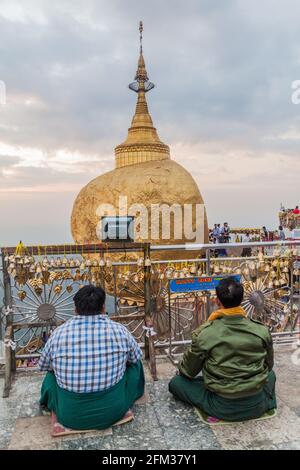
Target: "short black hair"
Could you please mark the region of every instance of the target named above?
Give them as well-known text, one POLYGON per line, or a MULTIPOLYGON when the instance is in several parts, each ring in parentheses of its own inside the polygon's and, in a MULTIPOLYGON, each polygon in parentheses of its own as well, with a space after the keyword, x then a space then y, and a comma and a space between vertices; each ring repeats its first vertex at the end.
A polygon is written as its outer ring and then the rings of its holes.
POLYGON ((106 295, 104 290, 100 287, 91 286, 85 286, 80 289, 75 295, 73 299, 75 304, 77 314, 82 315, 96 315, 101 313, 103 306, 105 302, 106 295))
POLYGON ((216 292, 218 300, 220 301, 225 308, 229 308, 236 307, 240 305, 243 299, 244 291, 243 285, 239 282, 233 277, 229 277, 222 279, 219 283, 216 288, 216 292))

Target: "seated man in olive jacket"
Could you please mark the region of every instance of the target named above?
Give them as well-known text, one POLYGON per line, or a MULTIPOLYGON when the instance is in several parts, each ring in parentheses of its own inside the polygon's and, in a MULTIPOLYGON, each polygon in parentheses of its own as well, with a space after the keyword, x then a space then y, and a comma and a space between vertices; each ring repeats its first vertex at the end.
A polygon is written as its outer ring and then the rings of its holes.
POLYGON ((185 353, 183 359, 179 365, 179 374, 172 379, 169 385, 169 390, 174 396, 182 401, 201 408, 207 415, 229 421, 238 421, 257 418, 269 410, 276 408, 275 385, 276 376, 272 370, 273 364, 273 350, 272 339, 268 329, 259 322, 247 318, 244 310, 240 305, 243 298, 243 286, 231 276, 220 281, 216 289, 217 297, 221 308, 211 314, 207 322, 194 331, 192 335, 192 344, 185 353), (201 370, 203 377, 197 377, 201 370))

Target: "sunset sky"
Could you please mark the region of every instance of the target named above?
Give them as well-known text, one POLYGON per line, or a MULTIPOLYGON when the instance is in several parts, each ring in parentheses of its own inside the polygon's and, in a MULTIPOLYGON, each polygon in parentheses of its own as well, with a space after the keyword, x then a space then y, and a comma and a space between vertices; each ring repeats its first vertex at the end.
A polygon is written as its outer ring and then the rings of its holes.
POLYGON ((278 226, 277 214, 281 202, 286 206, 300 205, 300 105, 291 103, 292 82, 300 79, 300 0, 110 0, 0 0, 0 79, 7 86, 6 105, 0 105, 0 245, 15 244, 21 239, 26 243, 63 243, 71 240, 70 219, 73 201, 81 188, 92 179, 114 167, 114 147, 125 139, 134 110, 136 97, 127 87, 134 78, 138 56, 138 25, 141 18, 144 23, 144 55, 150 80, 157 85, 147 96, 149 109, 161 140, 170 146, 172 158, 192 173, 205 201, 210 225, 227 220, 234 227, 278 226))

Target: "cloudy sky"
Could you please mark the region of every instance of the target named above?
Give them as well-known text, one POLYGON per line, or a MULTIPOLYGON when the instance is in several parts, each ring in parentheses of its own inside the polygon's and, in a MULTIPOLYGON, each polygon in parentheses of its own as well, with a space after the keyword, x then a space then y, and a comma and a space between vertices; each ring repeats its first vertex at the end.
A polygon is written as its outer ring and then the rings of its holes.
POLYGON ((57 243, 71 240, 69 221, 73 202, 79 190, 94 177, 114 167, 114 147, 124 140, 134 110, 136 95, 128 90, 127 85, 135 77, 138 49, 138 21, 144 20, 144 53, 149 76, 157 86, 148 96, 149 108, 161 139, 171 147, 172 157, 187 168, 194 176, 205 200, 210 224, 227 219, 232 226, 262 226, 276 228, 278 207, 282 201, 288 207, 300 202, 300 106, 291 103, 292 81, 300 79, 300 5, 298 0, 51 0, 0 0, 0 80, 6 84, 6 105, 0 105, 0 244, 15 244, 21 237, 25 243, 57 243))

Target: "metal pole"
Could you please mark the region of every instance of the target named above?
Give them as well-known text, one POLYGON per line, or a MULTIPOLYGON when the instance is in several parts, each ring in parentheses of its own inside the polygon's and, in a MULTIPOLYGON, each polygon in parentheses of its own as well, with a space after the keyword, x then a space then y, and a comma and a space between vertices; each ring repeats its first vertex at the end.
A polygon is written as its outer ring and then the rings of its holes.
POLYGON ((171 312, 171 304, 170 285, 170 281, 168 281, 168 311, 169 319, 168 317, 169 323, 169 356, 171 360, 172 358, 172 354, 171 350, 172 346, 172 335, 171 312))
POLYGON ((207 275, 211 275, 211 261, 210 248, 209 248, 207 249, 206 250, 206 273, 207 275))
POLYGON ((114 288, 114 298, 115 314, 119 313, 118 312, 117 292, 117 267, 115 266, 113 266, 113 270, 114 288))
MULTIPOLYGON (((4 260, 4 254, 2 251, 2 259, 3 273, 4 293, 4 301, 5 307, 11 309, 12 307, 12 301, 11 286, 11 282, 9 273, 8 273, 6 264, 4 260)), ((10 312, 6 317, 6 326, 12 324, 13 320, 13 314, 10 312)))
MULTIPOLYGON (((206 265, 206 271, 207 275, 211 275, 211 256, 210 249, 206 249, 206 260, 207 258, 206 265)), ((210 314, 210 305, 209 303, 210 295, 208 291, 206 294, 206 320, 207 320, 210 314)))
MULTIPOLYGON (((15 372, 16 368, 15 354, 11 347, 4 345, 5 355, 5 382, 4 386, 3 397, 8 397, 11 386, 12 378, 12 372, 15 372)), ((3 280, 4 284, 4 300, 5 308, 12 309, 12 303, 11 282, 10 278, 4 258, 4 254, 2 251, 3 280)), ((5 328, 5 338, 10 341, 14 341, 14 334, 12 325, 13 321, 13 313, 10 311, 8 315, 6 315, 5 328)))
POLYGON ((152 334, 153 328, 153 318, 151 300, 151 263, 147 263, 150 259, 150 244, 146 243, 144 250, 144 290, 145 312, 145 324, 146 328, 145 341, 145 358, 149 360, 150 369, 153 380, 157 380, 156 360, 154 343, 152 334))
MULTIPOLYGON (((144 287, 145 319, 146 326, 148 326, 152 323, 151 312, 151 287, 150 282, 151 270, 151 266, 147 266, 146 260, 150 257, 150 248, 148 244, 144 247, 144 287)), ((149 359, 150 355, 149 346, 149 338, 146 334, 145 339, 145 359, 149 359)))

